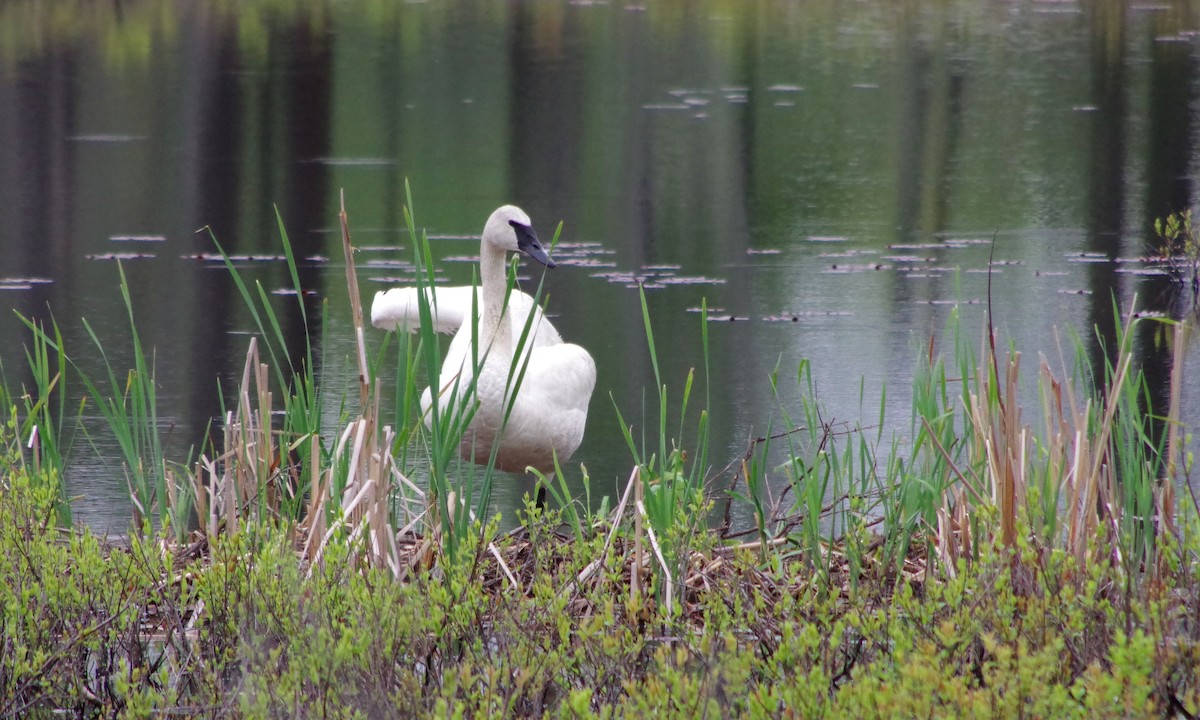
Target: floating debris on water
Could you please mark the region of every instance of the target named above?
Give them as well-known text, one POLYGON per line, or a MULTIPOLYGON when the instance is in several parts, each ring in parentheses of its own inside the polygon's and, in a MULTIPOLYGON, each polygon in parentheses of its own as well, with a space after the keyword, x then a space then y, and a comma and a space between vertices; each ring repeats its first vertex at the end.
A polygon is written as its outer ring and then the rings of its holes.
POLYGON ((785 312, 781 314, 764 316, 761 321, 768 322, 798 322, 803 318, 845 317, 855 315, 850 311, 840 311, 836 310, 824 311, 811 310, 813 311, 791 312, 785 312))
POLYGON ((808 242, 817 243, 835 243, 848 242, 849 238, 845 236, 807 236, 804 240, 808 242))
POLYGON ((1057 294, 1068 295, 1092 295, 1094 291, 1086 289, 1059 289, 1057 294))
POLYGON ((791 93, 801 92, 805 89, 801 86, 792 84, 773 84, 766 89, 770 92, 791 93))
POLYGON ((746 248, 746 255, 781 255, 783 250, 775 248, 763 248, 759 249, 755 248, 746 248))
POLYGON ((945 247, 952 248, 960 248, 975 245, 987 245, 992 243, 991 238, 947 238, 943 241, 945 247))
POLYGON ((936 261, 936 258, 913 255, 883 255, 880 259, 898 263, 904 263, 908 264, 922 262, 932 262, 936 261))
POLYGON ((603 257, 615 255, 615 251, 603 247, 600 243, 592 242, 561 242, 553 249, 553 258, 555 262, 561 265, 590 268, 615 268, 617 264, 603 257))
POLYGON ((947 246, 943 243, 893 243, 886 246, 888 250, 907 251, 932 250, 942 249, 947 246))
POLYGON ((578 258, 566 257, 568 258, 554 257, 555 261, 558 265, 591 268, 615 268, 617 263, 610 261, 606 261, 593 258, 578 258))
POLYGON ((354 248, 356 252, 390 252, 403 249, 403 246, 381 245, 355 245, 354 248))
POLYGON ((162 235, 115 235, 108 238, 110 242, 122 242, 145 243, 163 242, 167 239, 162 235))
POLYGON ((856 248, 835 252, 827 252, 819 253, 817 257, 824 258, 846 258, 878 255, 878 251, 873 249, 856 248))
POLYGON ((657 279, 657 282, 663 285, 697 285, 701 284, 714 285, 722 285, 727 283, 727 280, 722 278, 712 278, 705 276, 665 276, 657 279))
POLYGON ((655 111, 665 111, 686 110, 690 109, 688 105, 684 103, 650 103, 648 104, 643 104, 641 109, 655 111))
POLYGON ((971 274, 989 274, 998 275, 1003 273, 1004 270, 990 267, 983 268, 969 268, 965 269, 965 272, 971 274))
POLYGON ((588 276, 607 281, 611 283, 627 283, 636 281, 637 277, 634 273, 623 271, 616 271, 612 272, 600 272, 592 273, 588 276))
MULTIPOLYGON (((294 288, 279 288, 271 291, 271 295, 282 296, 297 296, 298 294, 294 288)), ((316 297, 319 293, 314 290, 303 290, 303 297, 316 297)))
POLYGON ((576 252, 594 254, 606 254, 610 255, 615 254, 615 251, 604 247, 601 243, 588 241, 578 241, 576 242, 561 242, 554 248, 555 252, 576 252))
POLYGON ((37 277, 8 277, 6 278, 0 278, 0 284, 11 285, 34 285, 51 284, 55 281, 49 278, 37 277))
POLYGON ((1035 277, 1041 277, 1064 276, 1068 275, 1069 273, 1065 271, 1053 271, 1039 270, 1034 273, 1035 277))
POLYGON ((905 277, 915 278, 922 277, 941 277, 943 274, 955 271, 959 268, 954 268, 938 266, 902 266, 895 269, 905 277))
POLYGON ((1023 265, 1025 261, 1017 260, 1006 260, 1003 259, 999 260, 993 260, 988 264, 992 267, 1010 266, 1023 265))
POLYGON ((795 107, 795 103, 791 101, 778 100, 773 103, 774 107, 788 108, 795 107))
POLYGON ((678 266, 646 266, 639 273, 620 271, 591 273, 590 276, 613 283, 624 285, 629 288, 660 289, 673 285, 710 284, 715 285, 725 284, 727 280, 720 278, 712 278, 704 276, 689 276, 675 275, 674 271, 679 270, 678 266))
POLYGON ((1162 268, 1156 267, 1132 268, 1118 267, 1115 271, 1116 273, 1147 277, 1151 277, 1170 276, 1169 272, 1162 268))
POLYGON ((1106 263, 1111 261, 1108 255, 1104 253, 1094 252, 1080 252, 1066 255, 1068 262, 1089 263, 1106 263))
POLYGON ((749 317, 745 316, 723 315, 715 315, 709 314, 706 319, 709 322, 744 322, 749 320, 749 317))
POLYGON ((122 260, 151 259, 157 257, 155 253, 139 253, 129 252, 127 253, 113 253, 89 254, 85 256, 88 260, 122 260))
POLYGON ((1087 104, 1082 105, 1078 105, 1072 106, 1071 110, 1074 112, 1095 112, 1099 110, 1098 106, 1087 104))
POLYGON ((873 271, 891 270, 893 266, 883 263, 869 263, 867 264, 834 264, 823 272, 833 274, 848 274, 873 271))
POLYGON ((861 90, 875 90, 880 89, 880 85, 876 83, 855 83, 851 85, 851 88, 861 90))
MULTIPOLYGON (((413 279, 411 275, 401 276, 396 276, 367 276, 366 280, 370 282, 381 283, 398 286, 412 286, 413 279)), ((434 277, 434 283, 436 284, 449 282, 445 277, 434 277)))
MULTIPOLYGON (((286 261, 287 257, 283 255, 263 255, 243 254, 241 255, 229 255, 227 259, 231 262, 273 262, 286 261)), ((218 263, 223 262, 226 258, 219 253, 205 252, 193 254, 183 255, 179 256, 184 259, 218 263)))
POLYGON ((375 258, 367 260, 361 264, 364 268, 392 268, 413 269, 413 264, 409 261, 397 259, 385 258, 375 258))
POLYGON ((325 256, 321 255, 312 255, 304 258, 304 261, 318 264, 325 263, 329 263, 329 258, 325 256))
POLYGON ((454 263, 478 263, 480 259, 479 256, 465 255, 455 255, 453 256, 448 256, 442 259, 443 262, 454 263))

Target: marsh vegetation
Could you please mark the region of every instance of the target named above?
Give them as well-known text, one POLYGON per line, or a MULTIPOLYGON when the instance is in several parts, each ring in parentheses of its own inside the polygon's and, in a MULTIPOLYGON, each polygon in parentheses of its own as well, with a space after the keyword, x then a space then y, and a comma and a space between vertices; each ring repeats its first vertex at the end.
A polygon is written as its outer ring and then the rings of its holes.
MULTIPOLYGON (((227 410, 193 458, 165 457, 156 436, 153 362, 140 361, 97 382, 75 368, 58 332, 30 322, 32 386, 5 389, 0 506, 0 712, 6 716, 115 715, 390 717, 488 714, 555 717, 676 716, 817 717, 926 715, 1100 717, 1192 715, 1200 711, 1200 508, 1185 482, 1192 460, 1181 452, 1174 404, 1153 415, 1128 344, 1138 323, 1159 323, 1165 341, 1180 349, 1189 323, 1119 315, 1119 344, 1102 376, 1040 362, 1038 406, 1020 401, 1021 355, 987 329, 976 348, 952 325, 916 353, 910 433, 890 438, 875 418, 827 424, 804 362, 772 379, 802 385, 802 409, 748 445, 732 487, 712 488, 705 396, 711 382, 703 359, 683 378, 657 377, 647 416, 618 426, 629 448, 629 478, 618 498, 571 497, 562 477, 587 473, 582 467, 559 467, 548 508, 526 500, 516 529, 502 531, 488 503, 495 470, 456 458, 469 401, 427 429, 414 400, 440 368, 440 344, 432 331, 379 337, 356 331, 361 375, 348 393, 315 384, 310 353, 290 356, 279 333, 280 319, 261 285, 249 284, 228 264, 260 331, 250 338, 242 381, 223 396, 227 410), (71 408, 61 402, 70 382, 81 383, 124 448, 133 532, 106 539, 70 522, 71 498, 63 492, 63 448, 72 446, 71 408), (344 393, 336 424, 317 414, 329 391, 344 393), (731 505, 747 509, 753 524, 724 523, 731 505), (394 393, 381 397, 383 375, 395 378, 394 393), (784 463, 770 461, 772 446, 784 446, 784 463)), ((341 214, 353 328, 363 328, 349 223, 341 214)), ((418 282, 429 258, 428 241, 407 212, 418 282)), ((649 358, 658 353, 648 308, 642 315, 649 358)), ((135 309, 126 292, 135 358, 139 358, 135 309)), ((281 225, 281 253, 295 262, 281 225)))

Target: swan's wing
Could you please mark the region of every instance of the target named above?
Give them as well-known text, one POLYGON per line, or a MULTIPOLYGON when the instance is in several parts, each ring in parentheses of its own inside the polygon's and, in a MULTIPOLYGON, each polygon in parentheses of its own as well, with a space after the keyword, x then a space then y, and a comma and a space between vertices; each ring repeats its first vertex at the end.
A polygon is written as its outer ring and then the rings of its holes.
MULTIPOLYGON (((386 330, 404 330, 415 333, 420 329, 420 317, 417 288, 407 287, 377 292, 371 307, 371 322, 375 327, 386 330)), ((469 318, 472 307, 473 288, 468 286, 424 288, 430 303, 434 331, 440 333, 452 333, 458 331, 469 318)), ((475 307, 482 301, 477 299, 475 307)))
POLYGON ((507 424, 504 428, 502 452, 497 461, 502 470, 521 471, 528 464, 545 471, 552 469, 554 453, 561 462, 567 462, 583 441, 589 404, 596 380, 596 367, 592 358, 582 347, 572 344, 558 344, 535 349, 530 358, 527 372, 523 379, 507 424))
POLYGON ((526 347, 540 347, 561 344, 563 340, 557 330, 545 316, 541 306, 535 304, 532 297, 523 291, 513 289, 509 301, 509 311, 508 315, 511 323, 514 348, 519 341, 524 330, 531 308, 535 314, 534 324, 530 329, 531 343, 527 338, 526 347))
MULTIPOLYGON (((371 322, 375 327, 386 330, 403 330, 414 333, 420 330, 420 318, 417 287, 406 287, 377 292, 371 306, 371 322)), ((425 288, 425 293, 429 300, 435 333, 456 333, 461 329, 469 330, 468 320, 472 307, 472 286, 466 286, 425 288)), ((562 343, 560 334, 545 317, 541 307, 536 305, 530 295, 515 288, 510 295, 508 316, 512 324, 514 342, 520 337, 531 309, 535 312, 534 343, 534 347, 562 343)), ((476 286, 476 311, 482 301, 481 290, 476 286)))
MULTIPOLYGON (((585 416, 596 381, 596 365, 589 353, 579 345, 563 343, 554 346, 538 348, 532 355, 526 379, 533 394, 541 397, 543 406, 565 410, 569 409, 582 412, 585 416)), ((523 385, 521 392, 526 391, 523 385)))

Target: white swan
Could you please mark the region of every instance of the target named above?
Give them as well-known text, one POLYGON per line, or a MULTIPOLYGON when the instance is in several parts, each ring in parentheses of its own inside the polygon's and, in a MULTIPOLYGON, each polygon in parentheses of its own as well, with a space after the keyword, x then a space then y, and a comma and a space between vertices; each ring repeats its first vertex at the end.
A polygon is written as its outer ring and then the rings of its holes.
MULTIPOLYGON (((506 205, 494 211, 487 221, 481 239, 479 288, 473 305, 472 287, 426 288, 435 332, 456 332, 443 362, 438 385, 439 413, 451 411, 451 397, 456 386, 460 395, 469 387, 472 371, 472 306, 480 313, 477 328, 482 366, 474 389, 478 407, 458 449, 462 458, 486 465, 503 424, 496 456, 497 469, 523 473, 528 466, 547 474, 553 471, 554 457, 565 463, 580 445, 584 434, 588 405, 597 378, 593 358, 579 345, 565 343, 530 295, 513 288, 505 308, 507 252, 522 252, 550 268, 555 267, 534 233, 529 217, 516 206, 506 205), (535 315, 516 368, 528 363, 507 422, 503 422, 507 394, 515 382, 508 380, 513 357, 531 312, 535 315)), ((399 288, 377 293, 371 308, 372 324, 379 328, 418 331, 420 323, 417 288, 399 288)), ((420 401, 426 424, 431 424, 432 391, 427 387, 420 401)))

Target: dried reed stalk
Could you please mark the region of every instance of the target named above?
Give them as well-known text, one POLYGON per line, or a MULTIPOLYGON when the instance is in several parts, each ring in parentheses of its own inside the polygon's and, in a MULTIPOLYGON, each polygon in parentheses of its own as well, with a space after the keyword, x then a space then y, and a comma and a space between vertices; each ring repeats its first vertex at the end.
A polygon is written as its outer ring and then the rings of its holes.
POLYGON ((340 210, 339 215, 346 266, 346 275, 352 311, 352 316, 355 332, 359 378, 361 407, 365 410, 368 406, 368 398, 371 387, 366 348, 362 307, 353 255, 354 251, 351 242, 343 188, 340 192, 340 210))
POLYGON ((636 465, 631 472, 626 488, 618 505, 613 514, 610 529, 600 556, 591 562, 577 575, 572 584, 563 587, 560 591, 560 597, 569 588, 577 588, 591 577, 603 564, 607 557, 622 519, 631 494, 636 484, 639 484, 640 468, 636 465))
POLYGON ((642 498, 638 498, 635 503, 638 515, 645 519, 645 530, 655 556, 659 563, 664 576, 665 584, 666 611, 668 616, 671 615, 674 591, 674 582, 671 570, 665 559, 653 528, 649 520, 642 498))
MULTIPOLYGON (((634 513, 634 550, 630 573, 630 588, 631 602, 636 604, 640 600, 641 590, 640 576, 643 565, 643 513, 634 513)), ((635 494, 635 504, 639 506, 643 505, 644 495, 643 482, 641 478, 640 468, 635 467, 632 481, 635 494)))
MULTIPOLYGON (((393 475, 398 475, 391 449, 396 436, 391 427, 379 425, 379 397, 372 385, 367 358, 363 315, 343 190, 339 215, 346 266, 346 278, 356 342, 356 354, 360 395, 360 414, 341 434, 334 453, 335 457, 343 457, 348 453, 347 473, 340 502, 341 518, 329 527, 314 519, 308 530, 305 547, 314 561, 319 561, 324 549, 340 527, 347 527, 352 541, 361 538, 365 546, 364 562, 388 568, 397 579, 405 570, 401 564, 391 512, 390 501, 393 475), (322 539, 313 546, 317 536, 322 539)), ((333 463, 325 472, 310 508, 312 516, 324 515, 321 505, 330 500, 337 463, 333 463)))
POLYGON ((224 528, 236 531, 253 503, 261 499, 269 503, 272 510, 278 511, 278 493, 269 493, 267 497, 259 498, 259 493, 270 486, 275 466, 274 441, 270 426, 273 398, 268 386, 268 366, 260 361, 257 338, 251 337, 238 393, 237 409, 226 412, 222 436, 222 452, 211 458, 202 453, 189 477, 201 531, 211 538, 224 528))

